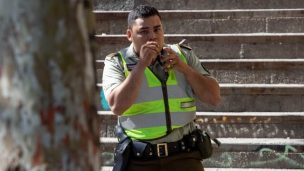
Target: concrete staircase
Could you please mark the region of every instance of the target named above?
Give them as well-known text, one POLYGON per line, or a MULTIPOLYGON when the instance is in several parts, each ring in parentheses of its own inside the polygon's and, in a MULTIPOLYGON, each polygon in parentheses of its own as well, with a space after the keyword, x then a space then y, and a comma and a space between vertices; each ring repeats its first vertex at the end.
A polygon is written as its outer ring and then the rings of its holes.
MULTIPOLYGON (((133 6, 143 2, 152 4, 160 10, 165 28, 167 43, 176 43, 185 38, 189 44, 200 58, 202 64, 217 78, 220 83, 223 100, 222 104, 216 108, 198 103, 197 115, 202 128, 208 131, 213 137, 218 137, 222 144, 220 148, 216 149, 212 158, 203 161, 203 165, 209 170, 304 170, 304 19, 304 0, 289 1, 285 0, 206 0, 202 1, 194 0, 177 0, 173 2, 156 0, 147 0, 143 1, 135 0, 129 0, 124 2, 95 0, 95 11, 97 23, 96 39, 100 45, 98 58, 96 61, 98 84, 101 88, 102 72, 104 57, 108 54, 128 45, 125 35, 127 13, 133 6)), ((114 135, 114 129, 117 119, 111 112, 103 110, 98 100, 99 110, 98 114, 103 118, 101 134, 103 170, 109 170, 113 164, 113 149, 117 141, 114 135)))

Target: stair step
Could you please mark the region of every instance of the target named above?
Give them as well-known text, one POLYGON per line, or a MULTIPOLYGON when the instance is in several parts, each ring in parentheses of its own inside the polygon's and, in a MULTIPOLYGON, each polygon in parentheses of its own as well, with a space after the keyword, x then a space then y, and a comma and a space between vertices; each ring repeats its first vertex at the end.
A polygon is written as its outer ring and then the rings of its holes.
POLYGON ((276 94, 280 95, 282 94, 286 95, 295 94, 304 94, 304 85, 302 84, 220 84, 221 89, 221 93, 222 95, 229 94, 251 94, 255 95, 268 94, 272 94, 270 95, 276 94))
MULTIPOLYGON (((167 34, 180 34, 189 33, 195 34, 228 33, 251 33, 266 32, 270 33, 283 32, 304 32, 304 9, 252 9, 248 10, 161 10, 160 13, 162 18, 164 29, 167 34)), ((99 34, 103 33, 110 34, 125 34, 127 27, 127 16, 129 11, 104 11, 96 10, 94 12, 96 16, 97 30, 95 31, 99 34)))
MULTIPOLYGON (((218 168, 277 168, 300 169, 304 169, 303 161, 304 143, 304 139, 284 139, 280 138, 274 139, 268 139, 262 138, 258 139, 254 138, 217 138, 223 143, 218 149, 215 145, 214 152, 212 157, 202 162, 205 167, 218 168)), ((102 147, 102 162, 104 166, 109 166, 113 165, 113 153, 115 146, 117 142, 116 138, 101 138, 102 147)))
MULTIPOLYGON (((252 146, 259 145, 269 146, 273 145, 275 146, 277 145, 281 145, 286 146, 284 145, 297 146, 304 146, 304 139, 299 139, 279 138, 217 138, 221 143, 221 147, 219 148, 222 148, 222 146, 237 145, 235 146, 242 145, 254 145, 252 146)), ((110 144, 112 143, 116 144, 118 142, 116 137, 101 137, 100 139, 100 143, 106 143, 110 144)), ((299 152, 304 152, 304 149, 298 149, 302 151, 296 151, 299 152)), ((215 145, 213 141, 213 145, 215 145)))
MULTIPOLYGON (((296 116, 304 116, 304 112, 199 112, 199 111, 195 113, 197 114, 195 115, 200 116, 205 116, 216 117, 225 115, 226 116, 237 117, 250 116, 267 117, 280 117, 285 116, 289 117, 296 116)), ((112 111, 98 111, 98 115, 103 115, 107 116, 110 115, 114 115, 112 111)))
POLYGON ((96 0, 94 3, 94 9, 105 10, 130 10, 134 7, 140 4, 149 4, 155 7, 160 10, 172 10, 176 9, 185 10, 193 10, 226 9, 280 9, 284 8, 287 9, 291 9, 304 8, 303 1, 301 0, 266 0, 268 1, 262 0, 256 0, 242 1, 234 0, 236 1, 226 0, 206 0, 202 1, 196 0, 178 0, 173 3, 171 1, 151 0, 144 0, 146 1, 138 0, 118 1, 96 0))
MULTIPOLYGON (((304 171, 301 169, 275 169, 265 168, 267 169, 263 168, 206 168, 205 166, 204 170, 207 171, 304 171)), ((101 169, 101 171, 112 171, 113 167, 109 166, 102 166, 101 169)))
MULTIPOLYGON (((221 146, 219 148, 213 141, 212 144, 214 148, 214 151, 221 152, 256 152, 260 150, 258 149, 264 148, 268 148, 275 149, 276 152, 287 152, 285 151, 289 149, 290 153, 299 153, 304 152, 304 139, 296 139, 276 138, 216 138, 221 142, 221 146)), ((114 149, 117 143, 117 138, 101 137, 100 139, 100 143, 104 145, 104 149, 114 149)))
MULTIPOLYGON (((304 94, 304 85, 302 84, 221 84, 220 82, 221 94, 223 95, 227 95, 225 94, 232 95, 234 94, 259 95, 300 95, 304 94)), ((102 87, 102 83, 98 83, 97 85, 98 87, 102 87)))
POLYGON ((304 171, 301 169, 279 169, 263 168, 205 168, 206 171, 302 171, 300 170, 304 171))
MULTIPOLYGON (((196 116, 204 120, 204 123, 258 123, 280 123, 284 122, 293 123, 298 123, 303 122, 304 124, 304 112, 202 112, 198 111, 197 113, 196 111, 196 116)), ((114 115, 112 111, 104 111, 100 110, 96 112, 98 113, 97 114, 103 117, 104 117, 114 116, 115 120, 117 117, 114 115)))
MULTIPOLYGON (((201 63, 208 68, 221 69, 229 69, 233 68, 248 69, 269 69, 273 70, 282 69, 300 69, 302 68, 304 63, 304 59, 200 59, 201 63)), ((104 66, 104 61, 103 59, 101 60, 96 60, 96 68, 101 70, 104 66)))
MULTIPOLYGON (((277 138, 281 137, 300 138, 304 138, 304 112, 196 112, 197 119, 197 123, 201 126, 201 128, 208 131, 212 136, 217 137, 227 137, 260 138, 277 138)), ((106 137, 115 137, 114 133, 115 131, 115 126, 117 123, 117 116, 112 114, 112 112, 108 111, 98 111, 98 114, 102 116, 102 120, 101 123, 102 127, 101 136, 106 137)))
MULTIPOLYGON (((200 111, 228 112, 226 111, 235 112, 299 112, 304 111, 304 84, 220 84, 221 89, 221 93, 222 99, 221 104, 215 107, 200 103, 197 103, 197 110, 200 111)), ((96 85, 101 86, 101 83, 96 85)), ((96 104, 100 103, 97 100, 96 104)))
MULTIPOLYGON (((169 41, 172 40, 182 40, 183 37, 187 40, 196 40, 217 41, 222 41, 224 38, 227 42, 229 40, 233 42, 254 43, 263 42, 278 41, 282 42, 286 41, 299 42, 304 42, 303 37, 304 37, 304 33, 233 33, 229 34, 165 34, 165 39, 166 37, 169 41)), ((128 42, 127 38, 126 40, 126 35, 122 34, 113 35, 113 34, 108 35, 106 34, 96 34, 95 36, 98 40, 103 41, 110 40, 110 42, 128 42)))
MULTIPOLYGON (((169 34, 165 35, 166 42, 170 44, 179 42, 183 39, 186 39, 188 43, 193 49, 199 58, 204 59, 263 59, 267 58, 272 59, 295 59, 304 58, 304 50, 304 33, 260 33, 258 34, 169 34)), ((101 60, 105 58, 106 55, 119 50, 129 45, 129 43, 125 35, 96 35, 96 41, 100 44, 97 59, 101 60)))
MULTIPOLYGON (((259 83, 278 84, 304 84, 304 59, 200 59, 201 64, 208 69, 212 76, 213 76, 221 83, 249 84, 259 83)), ((104 60, 96 60, 97 78, 100 83, 102 80, 102 75, 104 64, 104 60)))
MULTIPOLYGON (((181 9, 175 10, 159 10, 160 16, 161 14, 162 19, 167 19, 173 17, 183 18, 204 19, 214 18, 217 19, 223 19, 232 17, 235 18, 263 18, 271 16, 272 17, 303 17, 304 8, 298 8, 296 9, 234 9, 226 10, 228 9, 218 10, 192 10, 194 9, 186 10, 179 10, 181 9)), ((92 11, 95 15, 97 20, 122 19, 127 19, 128 14, 130 11, 115 10, 111 11, 97 10, 92 11)))

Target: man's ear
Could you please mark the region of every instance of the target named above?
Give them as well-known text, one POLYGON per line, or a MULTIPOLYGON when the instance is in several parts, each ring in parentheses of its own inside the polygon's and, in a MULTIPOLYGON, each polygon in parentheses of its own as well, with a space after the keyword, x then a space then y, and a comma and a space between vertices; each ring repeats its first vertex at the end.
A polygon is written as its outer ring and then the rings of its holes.
POLYGON ((132 42, 132 31, 129 27, 127 30, 127 37, 130 42, 132 42))

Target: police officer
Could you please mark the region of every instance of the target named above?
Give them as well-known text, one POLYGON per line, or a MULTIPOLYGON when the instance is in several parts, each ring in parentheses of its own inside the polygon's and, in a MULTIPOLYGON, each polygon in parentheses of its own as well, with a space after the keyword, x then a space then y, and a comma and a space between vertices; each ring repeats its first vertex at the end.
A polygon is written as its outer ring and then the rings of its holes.
POLYGON ((189 140, 189 136, 195 128, 194 123, 196 109, 195 102, 195 98, 207 104, 216 105, 220 102, 220 92, 218 83, 200 63, 199 59, 190 48, 182 44, 169 45, 164 43, 164 33, 160 13, 153 7, 144 5, 140 5, 130 12, 128 16, 128 21, 127 38, 131 42, 130 46, 123 49, 116 53, 111 54, 106 57, 103 75, 103 88, 110 107, 113 113, 118 116, 118 124, 123 130, 125 135, 132 140, 130 144, 131 150, 126 170, 138 171, 179 170, 187 170, 196 171, 203 170, 200 154, 190 141, 195 141, 195 137, 189 140))

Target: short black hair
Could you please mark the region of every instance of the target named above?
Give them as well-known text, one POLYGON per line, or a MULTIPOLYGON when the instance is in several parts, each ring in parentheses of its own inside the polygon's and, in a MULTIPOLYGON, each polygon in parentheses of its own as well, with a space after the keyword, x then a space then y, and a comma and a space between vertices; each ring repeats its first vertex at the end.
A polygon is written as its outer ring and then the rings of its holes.
POLYGON ((151 6, 145 5, 140 5, 138 6, 131 11, 128 16, 128 27, 131 28, 134 22, 137 18, 146 18, 157 15, 161 20, 161 17, 157 9, 151 6))

